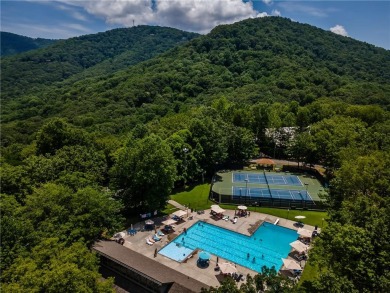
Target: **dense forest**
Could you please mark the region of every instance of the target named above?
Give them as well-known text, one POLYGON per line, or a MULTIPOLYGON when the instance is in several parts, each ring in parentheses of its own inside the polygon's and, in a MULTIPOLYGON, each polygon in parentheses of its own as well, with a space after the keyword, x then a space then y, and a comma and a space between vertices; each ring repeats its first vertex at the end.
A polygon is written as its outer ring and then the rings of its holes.
POLYGON ((331 181, 328 202, 328 224, 310 252, 310 260, 319 272, 316 278, 294 287, 281 286, 282 282, 266 276, 274 273, 268 271, 241 288, 228 292, 251 292, 266 281, 269 292, 388 292, 390 288, 390 233, 389 229, 390 155, 390 52, 358 41, 278 17, 245 20, 232 25, 219 26, 206 36, 190 35, 174 30, 152 27, 139 27, 61 41, 49 47, 5 58, 1 63, 10 75, 7 82, 3 82, 1 159, 1 220, 2 224, 1 253, 2 287, 5 292, 34 291, 57 292, 63 287, 75 292, 108 292, 113 281, 99 278, 96 257, 87 250, 95 240, 111 235, 116 230, 122 228, 125 218, 144 212, 163 209, 172 188, 197 182, 202 176, 210 177, 216 169, 244 163, 261 152, 306 163, 318 163, 324 166, 331 181), (179 44, 174 48, 172 42, 160 50, 168 50, 159 55, 145 53, 139 45, 126 49, 123 38, 112 44, 102 36, 135 32, 133 42, 149 42, 136 30, 151 32, 147 30, 163 31, 179 44), (52 80, 47 80, 46 67, 37 63, 28 70, 23 67, 24 58, 42 58, 46 53, 56 60, 75 60, 73 73, 65 76, 56 71, 52 80), (294 136, 285 135, 280 129, 287 126, 295 128, 294 136), (95 52, 116 51, 107 60, 95 52), (71 51, 76 41, 89 50, 71 51), (99 37, 101 42, 84 41, 99 37), (16 79, 18 70, 27 70, 16 79), (78 62, 86 59, 86 67, 78 62), (266 135, 272 129, 273 135, 266 135))
MULTIPOLYGON (((3 99, 12 98, 19 95, 41 92, 43 87, 69 78, 82 72, 80 79, 90 76, 100 75, 104 76, 115 71, 148 59, 182 42, 187 41, 199 35, 194 33, 184 32, 176 29, 147 26, 138 26, 133 28, 123 29, 116 29, 101 33, 72 38, 65 40, 60 40, 51 46, 2 59, 1 65, 2 69, 2 91, 3 99), (95 66, 94 71, 90 74, 85 70, 95 66)), ((76 79, 72 79, 68 82, 73 83, 76 79)))
POLYGON ((33 50, 40 48, 45 47, 57 41, 57 40, 46 39, 40 38, 33 38, 22 36, 15 34, 7 32, 0 32, 0 43, 1 45, 0 56, 3 57, 20 53, 33 50))

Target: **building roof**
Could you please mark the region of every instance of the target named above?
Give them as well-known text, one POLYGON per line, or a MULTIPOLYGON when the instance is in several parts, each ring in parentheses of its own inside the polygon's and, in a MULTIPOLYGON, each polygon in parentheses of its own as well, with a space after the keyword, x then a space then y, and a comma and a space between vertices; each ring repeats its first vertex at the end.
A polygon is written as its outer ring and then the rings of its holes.
POLYGON ((147 277, 157 283, 165 284, 168 283, 174 283, 169 292, 174 292, 178 288, 182 288, 182 292, 200 292, 202 287, 208 288, 209 286, 184 274, 170 268, 141 254, 123 246, 113 241, 100 241, 95 243, 92 249, 98 253, 118 263, 127 268, 147 277))
POLYGON ((250 162, 258 164, 259 165, 276 165, 274 161, 270 159, 266 158, 262 158, 254 160, 253 160, 250 162))

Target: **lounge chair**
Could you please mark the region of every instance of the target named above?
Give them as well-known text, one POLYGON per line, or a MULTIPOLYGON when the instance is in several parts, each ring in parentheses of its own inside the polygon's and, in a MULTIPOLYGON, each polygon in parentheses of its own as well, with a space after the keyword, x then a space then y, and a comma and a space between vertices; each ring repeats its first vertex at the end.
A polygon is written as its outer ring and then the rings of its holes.
POLYGON ((301 255, 297 254, 294 254, 294 256, 297 260, 301 261, 306 259, 307 258, 305 254, 301 255))
POLYGON ((225 215, 222 219, 226 221, 230 220, 229 219, 229 216, 225 215))
POLYGON ((158 236, 156 233, 155 236, 154 234, 152 239, 155 241, 159 241, 162 239, 159 237, 158 236))
POLYGON ((149 238, 145 238, 147 244, 149 245, 153 245, 155 243, 151 241, 150 240, 149 238))
POLYGON ((157 235, 163 237, 161 236, 165 236, 165 235, 160 229, 157 233, 157 235))

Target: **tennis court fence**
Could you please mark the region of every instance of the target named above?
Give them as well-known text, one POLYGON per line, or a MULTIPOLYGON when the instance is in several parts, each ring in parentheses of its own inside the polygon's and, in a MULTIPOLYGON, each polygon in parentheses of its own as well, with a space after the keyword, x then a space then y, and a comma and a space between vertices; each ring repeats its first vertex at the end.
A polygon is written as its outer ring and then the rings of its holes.
POLYGON ((266 198, 262 197, 234 196, 226 194, 218 193, 211 190, 210 193, 210 199, 221 204, 243 205, 250 206, 283 208, 300 209, 321 210, 325 210, 325 203, 321 201, 316 201, 298 200, 279 198, 266 198))

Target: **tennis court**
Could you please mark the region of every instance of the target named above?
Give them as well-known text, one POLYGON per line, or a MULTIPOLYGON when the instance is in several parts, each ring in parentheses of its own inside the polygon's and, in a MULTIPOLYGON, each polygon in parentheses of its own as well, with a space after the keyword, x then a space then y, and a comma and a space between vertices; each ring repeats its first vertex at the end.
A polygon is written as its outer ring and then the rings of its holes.
POLYGON ((305 190, 291 190, 287 189, 257 188, 249 188, 237 186, 232 186, 233 192, 232 190, 233 199, 239 199, 244 197, 259 198, 287 199, 295 201, 313 201, 309 193, 305 190))
POLYGON ((235 183, 245 183, 243 182, 260 184, 279 185, 304 186, 300 180, 297 176, 293 175, 281 175, 277 174, 257 173, 253 173, 234 172, 232 175, 232 182, 235 183))

